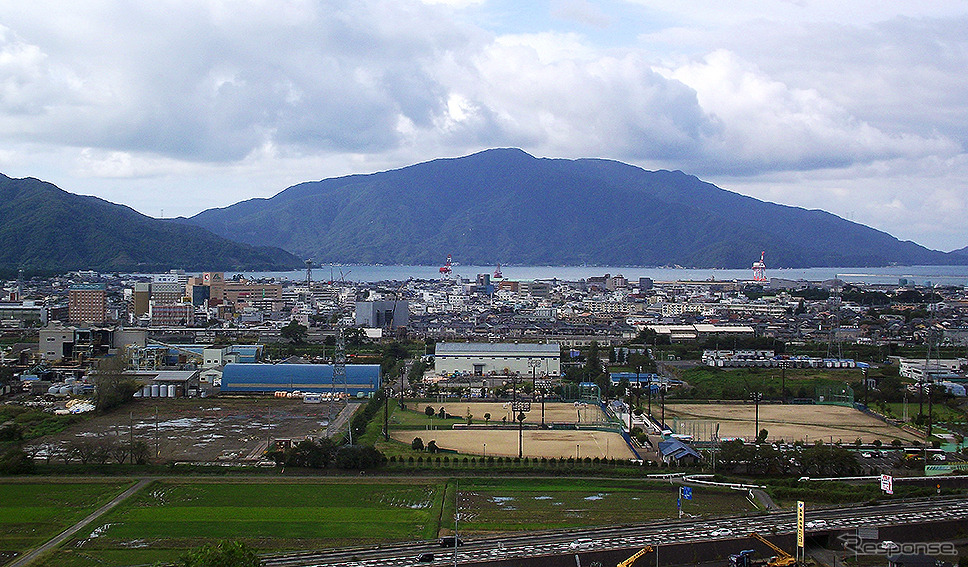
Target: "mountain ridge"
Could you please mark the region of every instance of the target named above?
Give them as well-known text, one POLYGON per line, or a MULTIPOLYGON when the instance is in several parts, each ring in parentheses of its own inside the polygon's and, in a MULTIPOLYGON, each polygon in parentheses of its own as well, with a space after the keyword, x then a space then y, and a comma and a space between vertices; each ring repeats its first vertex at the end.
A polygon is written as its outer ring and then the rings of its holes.
POLYGON ((491 264, 496 263, 571 265, 578 264, 746 268, 766 250, 770 266, 794 268, 820 266, 881 266, 893 264, 966 264, 968 256, 936 251, 823 211, 774 204, 730 192, 680 171, 650 171, 617 161, 598 158, 576 159, 536 158, 517 148, 496 148, 457 158, 442 158, 382 172, 352 175, 296 184, 267 199, 252 199, 178 220, 242 242, 270 244, 321 262, 435 264, 449 254, 465 263, 491 264))
POLYGON ((200 227, 148 217, 128 207, 95 197, 70 193, 50 183, 31 177, 17 179, 0 174, 0 267, 7 269, 54 270, 92 269, 106 271, 145 271, 176 268, 221 270, 242 269, 278 269, 299 267, 302 261, 283 250, 237 243, 216 235, 200 227))

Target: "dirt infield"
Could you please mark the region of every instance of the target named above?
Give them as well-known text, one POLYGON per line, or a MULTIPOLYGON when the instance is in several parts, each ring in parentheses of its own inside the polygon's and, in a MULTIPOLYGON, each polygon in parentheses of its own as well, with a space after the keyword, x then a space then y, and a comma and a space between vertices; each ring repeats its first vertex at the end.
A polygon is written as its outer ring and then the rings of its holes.
MULTIPOLYGON (((593 430, 525 430, 523 432, 523 455, 530 457, 563 458, 576 457, 631 459, 635 457, 620 434, 593 430)), ((519 445, 518 431, 514 429, 479 429, 402 430, 391 433, 394 439, 409 444, 416 437, 420 437, 425 444, 433 439, 440 448, 454 450, 464 454, 494 456, 517 457, 519 445)))
MULTIPOLYGON (((770 440, 801 441, 812 442, 818 440, 833 442, 853 443, 858 437, 866 444, 878 439, 886 444, 895 438, 910 442, 919 438, 914 435, 876 419, 856 409, 841 406, 825 405, 795 405, 759 404, 759 428, 768 430, 770 440)), ((666 422, 680 433, 695 435, 696 440, 709 440, 702 437, 714 431, 717 423, 719 427, 718 438, 740 438, 751 440, 755 438, 755 406, 750 403, 728 404, 666 404, 666 422)))
MULTIPOLYGON (((448 414, 463 417, 470 413, 474 422, 482 422, 486 413, 491 413, 490 423, 513 423, 514 419, 511 413, 511 402, 445 402, 425 404, 438 409, 443 407, 448 414)), ((584 404, 577 406, 572 403, 545 403, 545 423, 594 424, 605 420, 605 414, 599 406, 592 404, 584 404)), ((531 411, 526 413, 525 423, 542 423, 541 414, 542 410, 540 402, 531 403, 531 411)))
MULTIPOLYGON (((391 433, 394 439, 409 444, 417 436, 426 444, 433 439, 439 447, 473 455, 502 456, 518 457, 519 435, 514 423, 510 402, 445 402, 424 404, 439 410, 442 406, 449 415, 465 417, 470 414, 475 425, 469 429, 453 428, 426 430, 402 430, 391 433), (485 425, 485 414, 490 414, 490 418, 485 425)), ((522 436, 524 455, 530 457, 563 458, 576 457, 631 459, 635 457, 620 433, 592 430, 566 430, 524 429, 522 436)), ((591 425, 604 423, 605 419, 604 411, 597 405, 554 402, 545 404, 544 417, 545 424, 576 424, 591 425)), ((524 423, 532 426, 542 422, 541 403, 533 403, 524 423)))

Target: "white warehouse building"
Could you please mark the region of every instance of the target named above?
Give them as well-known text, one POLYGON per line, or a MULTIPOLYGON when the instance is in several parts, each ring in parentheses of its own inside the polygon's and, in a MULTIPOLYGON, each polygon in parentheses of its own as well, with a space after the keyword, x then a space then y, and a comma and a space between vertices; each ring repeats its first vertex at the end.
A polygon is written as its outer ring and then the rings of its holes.
POLYGON ((493 373, 502 375, 507 368, 511 373, 516 372, 523 376, 532 374, 532 367, 537 376, 561 376, 561 362, 560 345, 556 343, 541 344, 493 343, 438 343, 435 348, 435 371, 440 374, 466 374, 482 376, 493 373))

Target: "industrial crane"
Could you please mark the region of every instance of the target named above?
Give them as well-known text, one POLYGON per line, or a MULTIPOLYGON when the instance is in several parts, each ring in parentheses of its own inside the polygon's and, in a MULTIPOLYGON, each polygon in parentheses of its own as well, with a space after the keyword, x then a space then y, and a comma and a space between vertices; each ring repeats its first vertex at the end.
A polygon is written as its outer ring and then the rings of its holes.
POLYGON ((766 560, 754 561, 751 557, 755 550, 745 550, 737 554, 729 556, 729 563, 730 567, 752 567, 755 565, 765 565, 768 567, 790 567, 797 564, 796 558, 755 532, 751 532, 748 537, 755 539, 767 546, 775 552, 776 556, 766 560))
POLYGON ((650 545, 646 545, 645 547, 640 550, 624 561, 617 564, 617 567, 631 567, 635 561, 644 555, 653 552, 654 548, 650 545))

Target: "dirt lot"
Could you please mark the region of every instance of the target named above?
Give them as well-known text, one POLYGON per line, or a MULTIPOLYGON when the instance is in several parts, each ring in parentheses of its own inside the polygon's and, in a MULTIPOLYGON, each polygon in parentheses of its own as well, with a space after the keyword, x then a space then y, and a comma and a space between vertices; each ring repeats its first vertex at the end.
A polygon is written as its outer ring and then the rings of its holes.
MULTIPOLYGON (((426 443, 434 439, 438 446, 445 449, 453 449, 465 454, 484 455, 486 449, 487 456, 518 456, 519 441, 517 429, 487 428, 480 426, 485 414, 490 413, 489 425, 498 426, 514 423, 510 403, 478 402, 446 402, 426 404, 438 410, 442 406, 449 415, 465 416, 469 413, 477 426, 470 429, 453 429, 448 426, 444 429, 395 431, 391 435, 399 441, 410 444, 415 436, 420 438, 426 443)), ((578 457, 630 459, 635 457, 619 434, 592 430, 545 430, 525 429, 523 433, 523 451, 525 456, 536 457, 559 458, 578 457)), ((598 405, 576 405, 572 403, 546 403, 545 408, 545 422, 563 424, 595 424, 604 421, 604 413, 598 405)), ((525 424, 537 424, 541 422, 541 403, 533 403, 526 419, 525 424)))
MULTIPOLYGON (((469 413, 473 416, 474 422, 483 420, 486 413, 491 413, 490 423, 502 423, 502 418, 506 418, 508 423, 513 423, 513 417, 511 413, 511 403, 491 402, 445 402, 439 403, 420 404, 421 408, 428 404, 436 409, 443 407, 448 414, 456 416, 465 416, 469 413)), ((576 423, 589 424, 604 421, 604 414, 600 407, 595 405, 584 405, 576 406, 572 403, 555 403, 545 403, 545 421, 552 423, 576 423)), ((541 405, 539 401, 531 404, 531 410, 527 414, 525 423, 541 423, 541 405)))
MULTIPOLYGON (((852 408, 829 405, 794 405, 760 404, 759 409, 759 428, 768 430, 770 440, 801 441, 811 442, 817 440, 850 443, 859 438, 868 443, 878 439, 886 444, 895 438, 908 441, 917 439, 914 435, 880 421, 852 408)), ((694 431, 713 431, 715 424, 719 425, 719 438, 743 438, 751 441, 755 436, 755 408, 753 404, 668 404, 666 408, 666 420, 671 425, 675 424, 673 418, 678 420, 677 432, 690 434, 694 431), (706 425, 693 427, 697 423, 706 425)))
MULTIPOLYGON (((620 434, 590 430, 527 430, 523 430, 523 455, 530 457, 562 458, 575 457, 630 459, 636 458, 620 434)), ((464 454, 494 456, 506 456, 517 457, 519 444, 518 431, 513 429, 441 429, 432 431, 422 430, 393 431, 392 438, 408 444, 416 437, 421 437, 425 444, 434 439, 439 447, 458 451, 464 454)))
POLYGON ((269 439, 300 439, 309 435, 322 436, 331 418, 335 419, 344 404, 306 404, 298 399, 252 398, 192 398, 188 399, 162 399, 147 401, 137 400, 118 411, 77 424, 62 433, 37 440, 27 447, 38 459, 73 440, 106 436, 118 437, 126 442, 132 437, 147 442, 153 457, 157 450, 160 461, 228 462, 261 459, 269 439))

